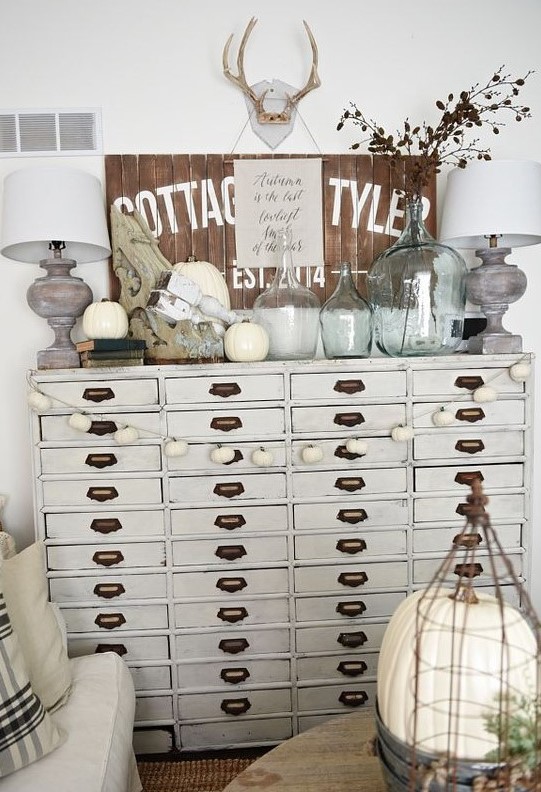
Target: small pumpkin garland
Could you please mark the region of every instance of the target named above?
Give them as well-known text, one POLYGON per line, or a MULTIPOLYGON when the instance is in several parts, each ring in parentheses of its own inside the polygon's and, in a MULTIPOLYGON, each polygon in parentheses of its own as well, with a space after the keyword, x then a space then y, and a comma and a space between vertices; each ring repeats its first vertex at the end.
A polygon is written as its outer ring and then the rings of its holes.
POLYGON ((226 464, 232 461, 235 457, 235 452, 232 448, 219 444, 211 450, 210 455, 211 461, 217 464, 226 464))

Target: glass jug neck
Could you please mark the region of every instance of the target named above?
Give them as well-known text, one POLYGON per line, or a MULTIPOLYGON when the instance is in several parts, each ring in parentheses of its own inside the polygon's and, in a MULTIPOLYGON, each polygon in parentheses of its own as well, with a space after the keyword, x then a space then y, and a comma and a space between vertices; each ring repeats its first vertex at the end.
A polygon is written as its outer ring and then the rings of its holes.
POLYGON ((296 275, 293 262, 292 249, 292 234, 290 228, 278 230, 277 235, 281 253, 280 265, 277 267, 274 279, 274 283, 282 288, 301 285, 296 275))
POLYGON ((395 245, 403 245, 414 246, 433 241, 433 237, 430 235, 425 226, 423 216, 423 202, 421 198, 408 201, 405 213, 405 227, 395 245))

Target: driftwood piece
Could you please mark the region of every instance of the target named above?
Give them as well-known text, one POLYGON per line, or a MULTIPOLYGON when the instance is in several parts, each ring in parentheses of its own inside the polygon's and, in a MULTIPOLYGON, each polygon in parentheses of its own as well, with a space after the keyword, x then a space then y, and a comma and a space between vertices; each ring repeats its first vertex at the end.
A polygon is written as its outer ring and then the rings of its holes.
POLYGON ((129 320, 129 333, 132 337, 145 340, 147 347, 146 358, 148 362, 161 363, 212 361, 223 360, 223 340, 210 323, 202 321, 196 325, 191 320, 169 321, 146 308, 150 295, 163 274, 172 270, 172 265, 163 255, 146 222, 139 213, 123 214, 114 204, 111 208, 112 266, 120 284, 119 302, 126 310, 129 320))

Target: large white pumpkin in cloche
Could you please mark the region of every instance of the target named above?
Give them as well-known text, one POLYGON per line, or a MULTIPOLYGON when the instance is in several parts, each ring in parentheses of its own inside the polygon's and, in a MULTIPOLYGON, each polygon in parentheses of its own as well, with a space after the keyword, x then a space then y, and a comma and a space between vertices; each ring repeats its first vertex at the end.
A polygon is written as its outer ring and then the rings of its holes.
POLYGON ((208 295, 215 298, 229 311, 231 306, 229 293, 225 278, 215 265, 206 261, 197 261, 194 256, 190 256, 187 262, 181 262, 174 265, 173 269, 196 283, 199 287, 204 295, 208 295))
POLYGON ((471 604, 450 599, 451 589, 431 589, 408 596, 395 611, 384 634, 378 664, 377 697, 381 719, 390 732, 401 741, 422 751, 445 754, 450 750, 457 757, 467 760, 482 759, 497 747, 497 738, 486 730, 487 716, 499 714, 501 696, 512 695, 515 701, 524 696, 531 700, 537 693, 536 640, 533 631, 520 613, 510 605, 501 603, 491 595, 476 590, 478 602, 471 604))

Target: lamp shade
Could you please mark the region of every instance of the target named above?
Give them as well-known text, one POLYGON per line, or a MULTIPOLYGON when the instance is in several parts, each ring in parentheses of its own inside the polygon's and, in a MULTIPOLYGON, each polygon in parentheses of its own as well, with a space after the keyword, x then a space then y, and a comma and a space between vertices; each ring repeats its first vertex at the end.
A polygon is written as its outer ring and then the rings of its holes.
POLYGON ((448 176, 439 237, 441 241, 455 248, 479 249, 488 247, 488 237, 496 234, 499 247, 511 248, 541 243, 541 163, 533 161, 490 160, 471 163, 465 168, 452 170, 448 176))
POLYGON ((104 260, 111 254, 101 182, 94 176, 86 172, 64 167, 31 167, 10 173, 5 177, 3 195, 2 239, 0 251, 5 257, 21 262, 38 263, 50 256, 49 244, 52 240, 66 242, 66 256, 82 263, 104 260))

